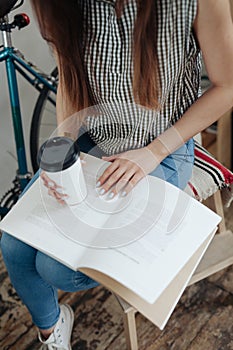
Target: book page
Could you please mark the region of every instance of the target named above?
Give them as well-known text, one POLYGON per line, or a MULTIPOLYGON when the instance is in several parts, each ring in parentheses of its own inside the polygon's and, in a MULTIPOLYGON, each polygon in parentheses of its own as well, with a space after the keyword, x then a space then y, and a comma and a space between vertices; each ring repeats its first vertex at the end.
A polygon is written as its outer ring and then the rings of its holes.
POLYGON ((101 272, 91 269, 82 269, 80 270, 93 278, 97 279, 101 283, 110 289, 118 296, 122 298, 148 319, 162 330, 165 326, 190 279, 207 248, 214 235, 215 231, 213 231, 195 253, 183 267, 177 276, 172 280, 168 286, 162 293, 160 297, 152 304, 147 303, 144 299, 141 298, 131 290, 128 289, 110 277, 101 273, 101 272))
POLYGON ((140 182, 129 196, 110 201, 104 196, 100 197, 95 187, 96 180, 107 163, 87 155, 84 171, 88 189, 88 196, 80 205, 70 207, 60 205, 52 198, 48 196, 46 188, 38 180, 18 202, 0 224, 0 228, 51 256, 74 270, 83 267, 98 270, 110 276, 127 288, 131 289, 139 296, 149 303, 154 303, 164 290, 219 223, 220 217, 201 204, 173 186, 159 179, 148 176, 140 182))
POLYGON ((194 200, 190 200, 185 214, 180 222, 173 231, 166 231, 173 216, 172 208, 179 196, 175 190, 170 198, 171 193, 167 189, 166 201, 162 213, 157 220, 155 225, 144 235, 139 239, 129 244, 109 250, 108 249, 100 251, 94 249, 89 256, 89 250, 83 257, 82 262, 83 266, 96 269, 115 279, 123 285, 132 290, 149 303, 154 303, 164 290, 198 249, 209 235, 216 228, 220 218, 194 200))

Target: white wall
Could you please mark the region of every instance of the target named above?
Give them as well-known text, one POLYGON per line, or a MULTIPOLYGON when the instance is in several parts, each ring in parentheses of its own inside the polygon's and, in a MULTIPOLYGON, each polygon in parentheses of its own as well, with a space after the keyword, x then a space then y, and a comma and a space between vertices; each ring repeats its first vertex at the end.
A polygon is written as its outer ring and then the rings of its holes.
MULTIPOLYGON (((11 118, 10 106, 9 102, 8 89, 6 82, 5 63, 1 61, 0 68, 0 84, 1 88, 0 99, 0 198, 5 191, 11 187, 11 182, 15 176, 15 171, 17 168, 17 164, 15 158, 15 148, 11 118)), ((54 62, 48 47, 41 37, 37 27, 37 24, 33 16, 29 1, 26 0, 24 5, 20 8, 13 12, 13 15, 17 13, 24 12, 29 15, 31 22, 29 26, 19 31, 17 29, 13 31, 12 40, 13 38, 13 45, 19 49, 25 56, 29 60, 35 63, 39 67, 46 72, 50 72, 54 66, 54 62)), ((25 80, 23 80, 19 75, 18 82, 20 93, 20 99, 25 137, 25 142, 27 150, 27 155, 29 156, 28 150, 29 138, 29 127, 34 105, 38 95, 38 92, 25 80)), ((29 162, 29 169, 31 169, 30 160, 29 162)), ((12 14, 10 18, 12 21, 12 14)))

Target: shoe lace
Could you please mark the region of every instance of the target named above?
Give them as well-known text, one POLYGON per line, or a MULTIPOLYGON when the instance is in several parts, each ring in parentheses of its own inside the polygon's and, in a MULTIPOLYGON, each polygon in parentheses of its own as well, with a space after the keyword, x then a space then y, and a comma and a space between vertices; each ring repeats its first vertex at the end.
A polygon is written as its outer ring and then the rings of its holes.
MULTIPOLYGON (((68 350, 65 348, 60 344, 54 343, 56 342, 51 342, 53 343, 43 344, 39 350, 53 350, 57 349, 64 350, 68 350)), ((56 340, 54 341, 61 341, 61 336, 60 329, 57 329, 56 340)))
MULTIPOLYGON (((62 338, 61 329, 60 327, 56 329, 55 328, 53 335, 54 333, 54 341, 50 343, 45 344, 45 343, 41 346, 39 350, 53 350, 58 349, 63 350, 67 350, 67 348, 62 345, 62 338)), ((64 320, 62 317, 62 322, 64 322, 64 320)))
POLYGON ((56 349, 65 350, 65 348, 60 346, 56 344, 48 344, 48 350, 52 350, 56 349))
POLYGON ((60 346, 59 344, 54 344, 54 343, 52 344, 44 344, 38 349, 41 350, 56 350, 54 349, 66 350, 65 348, 60 346))

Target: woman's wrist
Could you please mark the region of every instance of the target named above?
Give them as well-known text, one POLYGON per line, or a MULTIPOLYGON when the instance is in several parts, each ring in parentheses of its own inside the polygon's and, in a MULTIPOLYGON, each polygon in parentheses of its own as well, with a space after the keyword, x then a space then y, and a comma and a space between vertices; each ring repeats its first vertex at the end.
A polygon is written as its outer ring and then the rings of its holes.
MULTIPOLYGON (((156 138, 147 146, 150 151, 160 160, 160 162, 165 158, 171 154, 185 143, 188 138, 187 136, 183 137, 181 133, 178 128, 174 125, 170 127, 156 138)), ((179 123, 178 121, 177 124, 179 123)))
POLYGON ((149 151, 153 153, 154 157, 158 160, 158 163, 161 163, 170 153, 168 149, 161 140, 160 140, 158 136, 157 138, 152 141, 151 143, 146 146, 149 151))

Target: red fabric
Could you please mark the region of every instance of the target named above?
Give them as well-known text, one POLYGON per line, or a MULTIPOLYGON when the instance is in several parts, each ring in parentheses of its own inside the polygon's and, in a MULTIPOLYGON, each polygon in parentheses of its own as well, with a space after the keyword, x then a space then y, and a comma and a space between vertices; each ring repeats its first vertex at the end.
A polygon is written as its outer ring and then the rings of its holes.
POLYGON ((193 169, 193 174, 190 180, 186 189, 186 192, 198 200, 204 200, 206 199, 215 193, 220 189, 221 191, 223 201, 225 206, 228 208, 233 201, 233 173, 218 161, 203 147, 199 143, 195 141, 195 146, 194 151, 195 157, 193 169))
POLYGON ((210 155, 209 155, 205 152, 200 151, 200 150, 195 147, 194 154, 195 152, 195 156, 203 160, 214 167, 218 169, 222 173, 225 180, 225 183, 228 185, 233 183, 233 173, 224 166, 210 155))
POLYGON ((195 197, 198 197, 198 193, 196 189, 191 182, 188 182, 188 184, 191 189, 192 190, 195 197))

